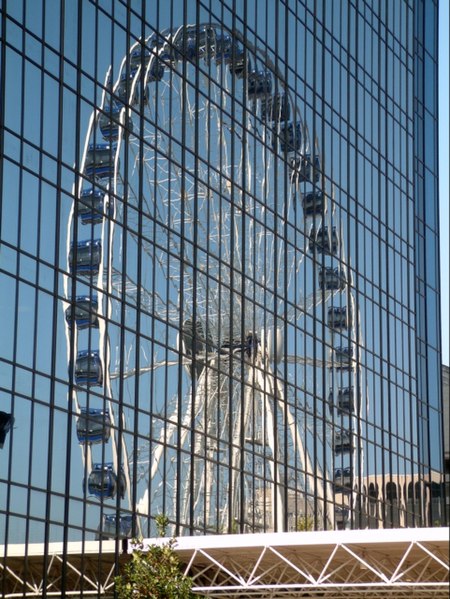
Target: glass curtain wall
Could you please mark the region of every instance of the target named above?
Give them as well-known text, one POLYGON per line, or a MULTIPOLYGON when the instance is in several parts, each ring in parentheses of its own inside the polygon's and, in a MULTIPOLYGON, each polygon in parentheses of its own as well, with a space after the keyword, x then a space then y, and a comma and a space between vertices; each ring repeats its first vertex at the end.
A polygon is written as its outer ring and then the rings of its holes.
POLYGON ((435 2, 230 0, 143 2, 111 0, 57 2, 4 0, 1 10, 1 96, 0 427, 0 544, 156 535, 155 517, 168 516, 168 534, 183 535, 430 525, 443 520, 439 307, 436 130, 436 6, 435 2))

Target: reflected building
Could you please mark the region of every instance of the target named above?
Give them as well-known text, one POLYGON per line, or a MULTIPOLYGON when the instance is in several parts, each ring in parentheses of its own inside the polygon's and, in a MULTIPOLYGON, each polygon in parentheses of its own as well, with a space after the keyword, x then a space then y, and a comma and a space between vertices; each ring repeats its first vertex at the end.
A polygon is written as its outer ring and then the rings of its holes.
POLYGON ((446 478, 445 483, 446 493, 446 505, 447 523, 450 516, 450 389, 450 370, 449 366, 442 364, 442 378, 443 400, 444 428, 444 456, 445 474, 446 478))
POLYGON ((125 4, 113 2, 55 4, 51 12, 40 3, 5 2, 2 8, 2 166, 0 318, 1 397, 0 526, 3 544, 155 536, 157 514, 167 515, 169 535, 189 535, 429 525, 445 522, 438 257, 437 114, 437 5, 433 2, 278 1, 187 3, 180 0, 125 4))

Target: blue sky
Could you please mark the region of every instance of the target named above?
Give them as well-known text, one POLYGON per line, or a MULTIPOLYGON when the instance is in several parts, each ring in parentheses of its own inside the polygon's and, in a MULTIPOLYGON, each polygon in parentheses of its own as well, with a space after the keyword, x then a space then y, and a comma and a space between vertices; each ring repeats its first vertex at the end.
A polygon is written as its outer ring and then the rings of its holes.
POLYGON ((449 225, 450 221, 449 210, 449 191, 450 187, 449 178, 450 163, 449 140, 449 86, 449 40, 450 4, 449 0, 441 0, 439 18, 439 144, 440 164, 440 222, 441 244, 441 296, 442 318, 442 360, 444 364, 449 365, 450 326, 449 319, 450 306, 449 301, 449 272, 450 268, 449 247, 449 225))

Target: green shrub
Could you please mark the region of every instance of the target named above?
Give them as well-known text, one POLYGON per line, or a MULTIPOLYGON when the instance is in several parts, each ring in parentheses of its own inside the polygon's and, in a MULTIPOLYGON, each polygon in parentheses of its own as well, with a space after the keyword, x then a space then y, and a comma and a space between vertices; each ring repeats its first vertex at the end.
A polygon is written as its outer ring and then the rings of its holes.
POLYGON ((173 539, 161 545, 153 545, 144 548, 142 542, 137 542, 130 560, 124 565, 122 575, 115 577, 115 587, 118 599, 191 599, 196 596, 191 591, 193 580, 183 574, 180 562, 174 550, 175 540, 173 539))

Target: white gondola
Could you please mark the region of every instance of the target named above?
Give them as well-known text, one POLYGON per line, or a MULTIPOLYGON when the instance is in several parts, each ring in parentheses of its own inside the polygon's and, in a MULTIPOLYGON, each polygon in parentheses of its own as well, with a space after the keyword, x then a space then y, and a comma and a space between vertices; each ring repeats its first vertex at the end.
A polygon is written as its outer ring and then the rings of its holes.
POLYGON ((95 240, 84 240, 72 245, 69 254, 69 265, 71 272, 85 276, 90 276, 98 273, 101 261, 102 253, 101 239, 97 239, 95 240))
POLYGON ((75 324, 79 331, 80 330, 91 327, 98 328, 99 324, 98 317, 98 301, 97 296, 82 295, 84 296, 77 296, 73 305, 71 305, 66 308, 65 315, 66 321, 70 328, 75 324))
POLYGON ((335 469, 333 482, 334 484, 334 493, 351 493, 353 486, 353 472, 351 467, 346 467, 344 468, 339 468, 335 469))
POLYGON ((336 403, 337 405, 338 415, 345 413, 354 413, 355 409, 354 386, 349 387, 339 388, 337 392, 337 398, 336 403))
POLYGON ((340 431, 334 433, 334 441, 333 445, 334 447, 334 451, 336 454, 345 453, 349 453, 353 451, 355 447, 355 443, 354 436, 351 432, 347 431, 340 431))
POLYGON ((335 306, 330 306, 327 311, 327 326, 332 329, 339 331, 351 328, 352 326, 352 317, 351 310, 346 306, 339 307, 335 306))
MULTIPOLYGON (((291 176, 296 183, 318 183, 320 179, 320 173, 321 169, 320 160, 318 156, 311 157, 310 153, 303 155, 298 155, 291 158, 289 164, 291 172, 291 176)), ((297 149, 298 150, 302 147, 299 145, 297 149)))
POLYGON ((269 71, 265 71, 263 70, 259 71, 255 70, 250 72, 247 79, 247 92, 249 99, 254 100, 262 97, 266 97, 271 94, 272 90, 272 77, 269 71))
POLYGON ((339 291, 345 289, 347 282, 347 280, 344 269, 337 267, 325 267, 320 269, 319 274, 319 285, 322 290, 335 290, 339 291))
POLYGON ((261 118, 266 121, 277 122, 285 122, 290 120, 291 111, 287 93, 278 93, 271 96, 265 97, 261 99, 261 118))
POLYGON ((318 253, 322 253, 326 255, 337 255, 339 251, 339 240, 336 228, 334 225, 331 229, 327 226, 322 226, 317 230, 313 227, 312 227, 309 238, 309 249, 311 253, 317 252, 318 253))

